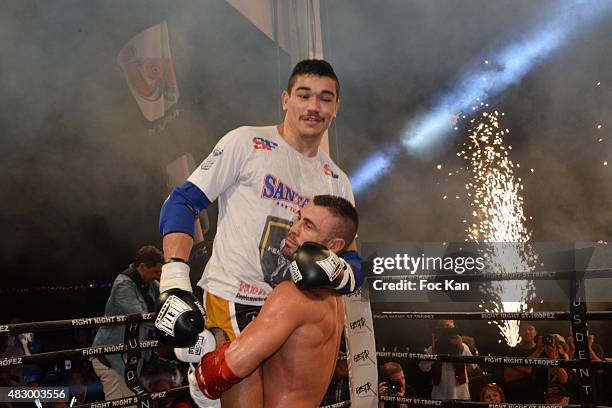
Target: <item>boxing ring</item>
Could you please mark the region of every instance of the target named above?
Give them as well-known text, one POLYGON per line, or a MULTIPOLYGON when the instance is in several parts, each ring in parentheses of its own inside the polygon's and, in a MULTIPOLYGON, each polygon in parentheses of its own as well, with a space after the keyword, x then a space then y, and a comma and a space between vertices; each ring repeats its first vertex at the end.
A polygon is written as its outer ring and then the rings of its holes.
MULTIPOLYGON (((571 288, 569 311, 549 311, 506 313, 474 312, 383 312, 372 315, 375 320, 477 320, 481 321, 502 320, 570 321, 577 360, 499 356, 459 356, 455 355, 376 351, 377 358, 399 358, 410 361, 424 361, 541 367, 577 368, 581 404, 566 405, 570 407, 603 407, 594 403, 594 378, 591 374, 592 369, 612 368, 612 362, 591 361, 588 351, 588 337, 586 333, 586 324, 588 320, 612 321, 612 311, 598 311, 588 312, 584 280, 610 278, 611 268, 585 271, 518 273, 494 277, 500 280, 550 280, 569 279, 571 288)), ((147 313, 22 323, 0 325, 0 335, 15 335, 23 333, 126 325, 125 343, 49 352, 17 357, 7 357, 0 359, 0 367, 13 367, 65 359, 89 358, 102 355, 127 352, 126 383, 136 393, 133 397, 90 403, 77 406, 91 408, 122 407, 132 405, 149 408, 150 402, 189 394, 189 386, 184 386, 149 395, 140 384, 136 372, 140 351, 154 349, 159 346, 158 340, 137 341, 138 330, 140 323, 154 321, 155 313, 147 313)), ((560 406, 547 404, 527 404, 507 403, 495 404, 467 401, 379 396, 379 401, 404 404, 411 406, 469 407, 518 408, 560 406)), ((460 276, 462 280, 480 281, 493 279, 490 274, 460 276)), ((383 276, 383 279, 423 279, 422 275, 383 276)), ((362 392, 377 392, 378 383, 362 385, 362 392)), ((350 406, 350 401, 342 401, 324 407, 335 408, 350 406)), ((355 362, 364 356, 355 355, 350 357, 355 362)))

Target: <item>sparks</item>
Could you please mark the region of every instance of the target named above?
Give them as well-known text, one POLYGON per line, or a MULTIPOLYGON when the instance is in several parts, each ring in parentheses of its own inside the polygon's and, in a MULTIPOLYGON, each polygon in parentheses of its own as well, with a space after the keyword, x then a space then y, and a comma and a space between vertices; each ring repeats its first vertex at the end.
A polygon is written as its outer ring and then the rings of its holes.
MULTIPOLYGON (((528 243, 531 235, 524 225, 526 219, 523 210, 523 199, 519 192, 523 189, 520 179, 514 175, 513 167, 521 167, 509 159, 509 151, 504 144, 504 137, 510 130, 500 127, 500 113, 495 112, 483 112, 477 117, 471 120, 468 138, 463 150, 472 150, 472 154, 467 156, 469 177, 468 188, 474 223, 466 229, 467 241, 494 243, 488 247, 488 252, 485 257, 490 270, 501 274, 532 270, 531 266, 537 258, 528 243)), ((493 281, 487 291, 487 312, 526 312, 534 310, 528 307, 527 302, 533 300, 533 281, 493 281), (503 294, 503 298, 519 299, 519 301, 504 301, 499 298, 503 294)), ((519 342, 518 329, 519 321, 494 321, 508 345, 513 346, 519 342)))

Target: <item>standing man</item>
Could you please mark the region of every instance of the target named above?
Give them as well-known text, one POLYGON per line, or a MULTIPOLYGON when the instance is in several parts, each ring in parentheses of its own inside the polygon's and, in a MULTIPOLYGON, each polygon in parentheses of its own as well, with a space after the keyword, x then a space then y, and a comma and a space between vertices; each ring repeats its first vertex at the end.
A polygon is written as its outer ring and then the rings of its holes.
MULTIPOLYGON (((418 366, 422 371, 431 373, 432 381, 433 384, 431 394, 431 399, 441 399, 470 400, 468 372, 466 364, 456 363, 442 363, 427 361, 421 361, 418 366)), ((472 356, 472 354, 467 346, 462 339, 455 327, 453 320, 439 320, 436 325, 436 329, 432 335, 432 345, 424 350, 426 354, 448 354, 464 356, 472 356)), ((476 366, 470 363, 471 368, 476 366)))
MULTIPOLYGON (((188 259, 193 243, 194 220, 198 213, 219 197, 218 226, 211 257, 198 284, 205 292, 204 301, 208 318, 207 327, 213 330, 219 344, 226 340, 234 340, 259 311, 275 285, 290 278, 288 263, 281 255, 284 239, 295 215, 317 194, 329 194, 342 197, 355 203, 348 178, 319 147, 325 132, 331 124, 339 108, 339 82, 331 66, 323 60, 306 60, 297 64, 281 97, 285 116, 283 123, 275 126, 238 128, 225 135, 197 170, 188 178, 187 182, 173 191, 162 207, 160 223, 166 257, 161 280, 160 312, 156 322, 160 339, 171 345, 182 347, 192 344, 203 327, 198 300, 191 293, 188 259)), ((223 404, 229 406, 256 406, 263 402, 261 369, 257 369, 246 379, 223 396, 223 404)), ((362 284, 360 260, 354 240, 340 255, 345 267, 336 289, 342 293, 350 293, 362 284)))
MULTIPOLYGON (((546 370, 544 367, 516 366, 506 366, 503 371, 504 385, 504 389, 507 401, 514 403, 543 403, 543 392, 546 386, 546 370)), ((513 357, 521 357, 540 358, 544 352, 544 347, 541 336, 537 336, 537 331, 535 326, 532 322, 526 321, 521 321, 519 327, 519 335, 521 339, 520 343, 508 351, 507 355, 513 357)))
MULTIPOLYGON (((140 313, 150 313, 155 311, 156 300, 159 296, 159 281, 164 259, 161 251, 153 246, 143 246, 137 252, 131 265, 119 275, 114 282, 105 309, 105 315, 109 316, 140 313)), ((106 400, 122 398, 135 395, 128 387, 124 378, 125 366, 124 359, 121 354, 110 354, 92 358, 92 364, 95 372, 102 384, 106 400)), ((98 330, 92 346, 97 346, 124 343, 125 326, 103 326, 98 330)), ((152 323, 141 323, 139 336, 140 340, 150 339, 154 337, 154 329, 152 323)), ((138 371, 142 366, 143 358, 139 361, 138 371)), ((150 350, 141 354, 143 356, 150 354, 150 350)))

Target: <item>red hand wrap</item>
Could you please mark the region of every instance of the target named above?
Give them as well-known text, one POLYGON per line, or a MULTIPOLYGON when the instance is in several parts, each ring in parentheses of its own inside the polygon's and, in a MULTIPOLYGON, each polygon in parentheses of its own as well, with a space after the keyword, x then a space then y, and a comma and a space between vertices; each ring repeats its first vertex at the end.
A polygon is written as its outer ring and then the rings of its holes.
POLYGON ((225 353, 231 342, 227 341, 214 351, 207 353, 203 356, 195 371, 195 376, 200 389, 205 396, 209 399, 214 400, 218 399, 223 393, 234 385, 243 379, 236 376, 228 366, 225 359, 225 353))

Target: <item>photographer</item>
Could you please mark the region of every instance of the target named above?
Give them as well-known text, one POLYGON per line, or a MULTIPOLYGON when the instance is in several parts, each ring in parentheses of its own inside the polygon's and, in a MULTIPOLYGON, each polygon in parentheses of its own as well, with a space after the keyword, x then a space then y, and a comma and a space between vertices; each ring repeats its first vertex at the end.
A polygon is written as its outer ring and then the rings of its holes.
MULTIPOLYGON (((548 334, 548 335, 542 337, 541 339, 544 349, 544 358, 555 359, 563 359, 565 358, 562 353, 561 345, 558 341, 555 335, 548 334)), ((557 384, 568 385, 569 375, 565 368, 549 368, 547 374, 547 385, 557 384)))
MULTIPOLYGON (((466 364, 456 363, 442 363, 426 361, 419 362, 419 367, 423 372, 431 372, 433 385, 431 394, 431 398, 444 400, 448 399, 465 400, 469 400, 470 397, 466 364)), ((463 342, 459 332, 455 329, 453 320, 440 320, 432 334, 432 345, 424 351, 428 354, 445 354, 465 356, 473 356, 469 349, 463 342)))
MULTIPOLYGON (((416 398, 417 396, 416 392, 412 386, 406 384, 403 369, 399 363, 391 361, 381 366, 380 373, 380 379, 383 380, 379 383, 378 390, 379 396, 386 395, 395 397, 416 398)), ((380 401, 378 405, 379 408, 407 408, 406 404, 393 403, 380 401)))
MULTIPOLYGON (((546 368, 542 367, 518 366, 505 366, 503 373, 505 385, 504 386, 508 402, 519 403, 543 403, 543 391, 546 385, 546 368)), ((521 339, 520 343, 515 347, 511 348, 506 354, 511 357, 523 357, 538 358, 543 357, 544 349, 542 338, 537 336, 536 327, 531 322, 525 321, 521 321, 519 327, 519 335, 521 339)), ((549 352, 553 353, 551 349, 549 352)))

